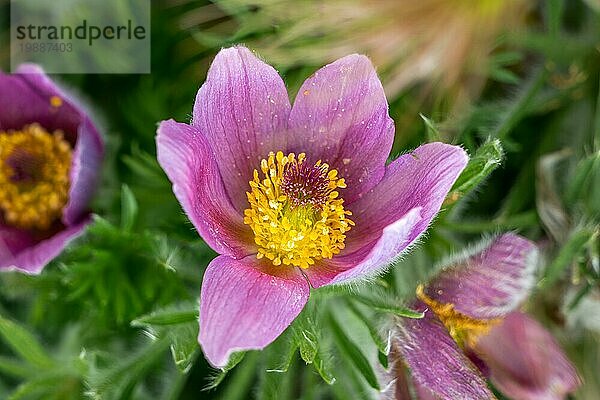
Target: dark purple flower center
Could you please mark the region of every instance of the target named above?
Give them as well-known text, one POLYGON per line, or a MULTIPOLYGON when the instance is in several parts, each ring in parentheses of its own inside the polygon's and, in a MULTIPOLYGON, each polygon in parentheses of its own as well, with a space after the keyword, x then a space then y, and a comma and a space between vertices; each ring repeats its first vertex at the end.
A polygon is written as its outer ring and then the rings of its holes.
POLYGON ((288 198, 293 207, 310 206, 320 208, 327 203, 330 194, 333 189, 330 186, 330 180, 327 174, 328 166, 320 163, 312 165, 306 162, 299 163, 294 161, 286 166, 281 184, 281 190, 288 198))
POLYGON ((8 178, 14 183, 21 183, 30 184, 35 182, 41 178, 41 169, 44 163, 43 159, 37 155, 32 154, 22 149, 16 149, 9 155, 5 161, 6 166, 9 167, 12 173, 8 178))

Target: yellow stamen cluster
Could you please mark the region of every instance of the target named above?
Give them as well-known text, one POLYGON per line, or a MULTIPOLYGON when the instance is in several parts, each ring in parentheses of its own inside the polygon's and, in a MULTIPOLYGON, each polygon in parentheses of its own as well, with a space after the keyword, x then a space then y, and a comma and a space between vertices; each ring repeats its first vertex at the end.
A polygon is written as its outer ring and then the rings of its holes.
POLYGON ((438 302, 425 294, 423 285, 418 285, 416 292, 417 297, 427 305, 436 315, 448 330, 453 339, 461 346, 467 345, 473 347, 477 342, 480 337, 486 335, 493 326, 500 322, 500 319, 485 319, 487 320, 473 318, 456 311, 454 304, 438 302))
POLYGON ((328 165, 319 161, 313 165, 305 164, 306 158, 304 152, 296 156, 293 152, 286 156, 281 152, 271 153, 260 163, 260 172, 255 169, 253 179, 250 183, 251 191, 246 194, 251 207, 244 211, 244 223, 251 227, 255 235, 255 242, 258 246, 257 258, 267 257, 275 265, 290 265, 307 268, 318 260, 332 257, 344 248, 345 234, 355 223, 346 217, 352 214, 349 210, 345 210, 337 189, 346 187, 344 179, 339 177, 336 169, 329 170, 328 165))
POLYGON ((48 132, 38 124, 30 124, 19 130, 0 131, 0 210, 6 224, 23 229, 32 229, 43 230, 47 229, 62 215, 62 211, 68 199, 68 193, 70 184, 69 177, 72 155, 71 145, 65 140, 61 131, 56 131, 52 134, 48 132))

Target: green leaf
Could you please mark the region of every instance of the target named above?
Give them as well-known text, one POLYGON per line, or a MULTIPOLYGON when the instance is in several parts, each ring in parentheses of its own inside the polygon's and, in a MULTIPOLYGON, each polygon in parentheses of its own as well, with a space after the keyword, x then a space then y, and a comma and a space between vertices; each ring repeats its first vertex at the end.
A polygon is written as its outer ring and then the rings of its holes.
POLYGON ((249 393, 254 382, 254 378, 256 375, 259 356, 258 352, 250 352, 245 358, 245 362, 236 369, 225 388, 222 394, 222 399, 233 400, 242 400, 247 399, 247 394, 249 393))
POLYGON ((199 347, 197 339, 198 335, 198 327, 196 322, 192 324, 190 323, 182 324, 173 328, 168 330, 168 335, 170 339, 171 343, 170 347, 172 356, 176 366, 182 373, 187 373, 193 365, 199 353, 199 347))
POLYGON ((134 226, 138 211, 138 206, 137 202, 133 193, 127 185, 123 184, 121 188, 121 227, 123 231, 129 232, 134 226))
POLYGON ((357 393, 361 393, 360 400, 380 400, 380 396, 376 397, 372 395, 373 391, 366 387, 364 381, 354 368, 340 368, 339 375, 341 384, 332 385, 332 390, 335 400, 340 400, 355 399, 357 393))
POLYGON ((246 354, 246 352, 242 351, 238 352, 235 352, 231 354, 227 364, 221 369, 226 372, 231 370, 237 366, 244 358, 246 354))
POLYGON ((298 348, 302 359, 308 364, 312 364, 316 370, 326 383, 332 384, 335 380, 330 367, 328 356, 324 354, 323 348, 319 336, 319 327, 314 313, 311 313, 310 305, 308 305, 298 318, 294 322, 291 327, 291 334, 294 345, 298 348))
MULTIPOLYGON (((277 373, 276 371, 268 370, 266 372, 259 375, 259 381, 255 392, 257 400, 291 400, 296 398, 293 394, 295 381, 294 380, 298 375, 296 372, 296 366, 292 363, 289 367, 289 372, 285 373, 277 373)), ((266 352, 265 354, 270 358, 272 352, 266 352)))
MULTIPOLYGON (((600 82, 598 83, 599 87, 597 89, 596 104, 594 120, 593 125, 593 137, 598 138, 600 138, 600 82)), ((597 143, 595 147, 597 154, 598 152, 598 144, 597 143)))
POLYGON ((522 53, 514 51, 506 51, 493 55, 492 62, 496 65, 502 66, 513 65, 523 60, 524 57, 522 53))
POLYGON ((374 342, 378 349, 379 353, 381 353, 385 356, 387 356, 389 352, 389 347, 388 340, 384 339, 381 335, 377 328, 373 324, 373 318, 369 318, 358 306, 351 301, 347 301, 349 308, 367 328, 374 342))
POLYGON ((347 356, 362 375, 370 386, 377 390, 381 389, 376 375, 369 361, 360 350, 358 346, 348 338, 334 316, 330 314, 329 317, 329 321, 334 339, 344 356, 347 356))
POLYGON ((502 162, 504 154, 500 140, 496 139, 490 139, 477 149, 475 153, 470 159, 467 165, 455 183, 446 201, 452 203, 468 193, 476 187, 494 171, 502 162))
POLYGON ((590 187, 595 183, 589 181, 593 179, 594 173, 598 174, 600 169, 600 152, 595 153, 579 162, 575 170, 575 175, 569 181, 565 198, 565 203, 571 205, 583 197, 583 193, 590 189, 590 187))
POLYGON ((439 141, 441 137, 439 130, 437 127, 436 123, 422 114, 419 114, 421 118, 424 122, 427 129, 427 141, 430 142, 439 141))
POLYGON ((54 366, 54 362, 34 336, 25 329, 16 323, 4 318, 0 315, 0 336, 9 347, 18 355, 33 366, 42 369, 49 369, 54 366))
POLYGON ((0 356, 0 372, 9 375, 16 377, 23 378, 36 373, 30 369, 29 365, 16 359, 0 356))
POLYGON ((444 221, 443 226, 455 232, 470 233, 478 233, 495 231, 520 230, 525 229, 537 225, 539 222, 537 211, 528 211, 521 213, 516 213, 512 215, 502 215, 492 220, 481 220, 483 221, 465 219, 455 222, 444 221))
POLYGON ((565 7, 564 0, 549 0, 546 2, 547 10, 547 21, 548 29, 550 36, 557 39, 560 33, 563 12, 565 7))
POLYGON ((50 378, 46 377, 42 379, 38 378, 26 381, 18 386, 10 395, 6 400, 18 400, 32 398, 42 398, 44 394, 50 394, 53 387, 53 384, 56 383, 56 377, 52 377, 50 378))
POLYGON ((227 39, 223 35, 215 33, 202 30, 197 30, 199 31, 192 32, 192 37, 202 45, 211 48, 217 48, 221 46, 225 43, 227 43, 227 39))
POLYGON ((259 381, 256 390, 256 399, 261 400, 277 400, 282 399, 291 400, 293 388, 292 379, 296 378, 295 368, 298 364, 296 355, 297 346, 292 338, 292 333, 289 328, 281 335, 264 351, 261 354, 264 360, 264 373, 259 374, 259 381))
POLYGON ((315 328, 314 320, 306 315, 301 315, 294 323, 292 326, 292 333, 293 339, 299 350, 302 359, 308 364, 313 363, 318 350, 318 337, 315 328))
POLYGON ((296 341, 291 337, 292 333, 288 330, 278 338, 268 348, 266 352, 268 356, 266 371, 270 373, 286 373, 288 370, 294 359, 298 345, 296 341))
POLYGON ((577 306, 582 299, 590 292, 593 287, 592 285, 587 282, 575 293, 575 294, 569 303, 568 302, 567 309, 569 311, 573 311, 577 306))
POLYGON ((83 394, 81 391, 82 384, 79 376, 74 376, 64 372, 60 368, 37 374, 35 377, 25 381, 16 388, 5 400, 37 399, 77 399, 82 398, 83 394))
POLYGON ((327 384, 331 385, 337 381, 333 374, 330 359, 323 357, 322 353, 319 350, 315 356, 313 361, 313 365, 315 369, 321 377, 327 384))
POLYGON ((223 381, 229 372, 234 368, 243 360, 247 352, 236 352, 231 354, 228 361, 227 365, 225 366, 212 377, 210 378, 210 382, 205 386, 204 390, 210 390, 214 389, 220 385, 223 381))
POLYGON ((96 353, 88 353, 90 368, 90 372, 87 377, 86 382, 88 388, 87 392, 92 399, 105 400, 114 400, 127 398, 131 398, 131 392, 134 388, 146 375, 151 368, 157 364, 164 358, 164 354, 169 346, 169 341, 164 338, 160 338, 152 341, 140 348, 134 353, 123 358, 114 359, 108 363, 108 366, 99 368, 96 364, 98 358, 96 353))
POLYGON ((150 313, 135 319, 131 323, 132 326, 137 327, 164 326, 181 324, 193 322, 197 322, 198 318, 198 307, 189 302, 173 305, 156 310, 150 313))
POLYGON ((572 233, 566 243, 562 247, 556 257, 548 267, 547 267, 544 278, 540 284, 543 287, 547 287, 551 285, 560 278, 564 270, 570 266, 578 255, 582 252, 585 245, 593 238, 595 234, 593 231, 586 229, 582 229, 572 233))
POLYGON ((157 310, 138 318, 131 322, 131 326, 150 329, 154 335, 161 337, 165 337, 169 340, 172 357, 178 369, 183 373, 187 373, 193 364, 198 354, 199 348, 197 341, 198 333, 198 315, 197 306, 191 302, 184 302, 165 307, 157 310))
POLYGON ((511 84, 515 85, 520 83, 521 79, 516 74, 511 71, 507 69, 501 68, 493 68, 490 73, 490 78, 497 81, 502 83, 511 84))
POLYGON ((160 167, 155 156, 153 156, 141 150, 138 145, 132 145, 131 156, 126 155, 123 157, 123 161, 127 166, 131 170, 142 179, 145 185, 150 185, 157 188, 163 188, 168 187, 168 181, 164 173, 160 167))
POLYGON ((528 114, 529 110, 528 106, 541 89, 547 77, 547 72, 544 66, 540 66, 534 75, 532 79, 517 96, 499 116, 496 126, 490 133, 491 137, 504 139, 523 118, 528 114))
POLYGON ((388 368, 388 363, 389 365, 388 359, 388 355, 381 352, 381 351, 379 352, 378 353, 378 359, 381 365, 386 369, 388 368))
POLYGON ((381 312, 393 314, 402 317, 420 319, 424 317, 424 313, 412 310, 404 307, 392 305, 382 302, 377 299, 356 295, 354 298, 359 301, 368 306, 376 310, 381 312))

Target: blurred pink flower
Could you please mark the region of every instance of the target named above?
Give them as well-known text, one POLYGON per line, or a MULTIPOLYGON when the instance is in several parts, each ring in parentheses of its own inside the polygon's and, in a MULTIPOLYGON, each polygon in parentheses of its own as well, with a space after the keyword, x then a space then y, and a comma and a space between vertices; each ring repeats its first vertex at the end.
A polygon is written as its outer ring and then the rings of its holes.
POLYGON ((61 252, 68 242, 81 233, 90 220, 89 203, 98 182, 103 153, 103 142, 95 126, 83 108, 46 76, 39 66, 26 64, 17 69, 16 74, 10 75, 0 72, 0 271, 14 269, 30 274, 40 273, 44 266, 61 252))

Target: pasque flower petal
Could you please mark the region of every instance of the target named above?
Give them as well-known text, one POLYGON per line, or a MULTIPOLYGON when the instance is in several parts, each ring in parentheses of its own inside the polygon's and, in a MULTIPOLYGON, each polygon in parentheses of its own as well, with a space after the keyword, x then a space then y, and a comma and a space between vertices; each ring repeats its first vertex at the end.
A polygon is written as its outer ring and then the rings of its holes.
POLYGON ((198 92, 194 107, 192 125, 202 132, 212 149, 227 192, 234 207, 241 213, 247 206, 246 194, 253 171, 270 151, 285 150, 287 120, 290 110, 289 98, 283 81, 275 69, 260 60, 244 47, 238 46, 224 49, 219 52, 212 63, 205 82, 198 92))
POLYGON ((495 386, 510 398, 525 400, 557 400, 564 399, 567 394, 575 391, 581 383, 575 369, 550 333, 537 322, 524 314, 519 312, 513 312, 506 317, 502 323, 492 328, 488 335, 481 337, 474 349, 489 368, 490 377, 495 386))
POLYGON ((77 138, 77 133, 85 112, 71 97, 48 78, 39 66, 32 64, 23 64, 17 70, 15 74, 9 75, 0 72, 0 130, 19 129, 28 124, 36 122, 49 131, 62 130, 67 140, 74 146, 77 138), (60 103, 53 103, 53 99, 60 103))
POLYGON ((500 317, 514 310, 527 296, 533 284, 537 257, 537 250, 534 243, 518 235, 508 233, 495 238, 486 245, 484 249, 444 269, 431 280, 425 289, 425 294, 432 299, 443 304, 453 304, 455 310, 470 317, 480 319, 488 319, 500 317))
POLYGON ((210 247, 219 253, 240 258, 252 253, 254 248, 251 229, 243 223, 243 216, 230 203, 215 159, 207 139, 198 129, 190 125, 169 120, 159 124, 157 136, 157 151, 158 161, 172 182, 175 195, 198 232, 210 247))
POLYGON ((392 146, 394 133, 394 124, 388 114, 388 107, 383 88, 371 63, 367 57, 355 54, 340 59, 320 69, 304 82, 297 95, 290 116, 289 150, 297 152, 305 152, 312 161, 322 160, 337 169, 341 176, 345 178, 349 187, 343 192, 346 203, 350 203, 378 183, 384 174, 386 161, 392 146))
POLYGON ((75 224, 66 227, 54 234, 41 240, 24 231, 11 228, 0 225, 0 271, 5 270, 18 270, 25 273, 34 275, 40 273, 45 265, 61 253, 67 244, 82 233, 86 227, 91 221, 91 217, 86 217, 75 224))
POLYGON ((216 367, 224 367, 231 353, 237 351, 265 348, 286 329, 302 310, 308 299, 310 289, 308 283, 302 274, 295 269, 280 269, 251 255, 239 261, 226 256, 219 256, 212 261, 205 273, 202 284, 200 310, 200 326, 199 341, 209 362, 216 367))
POLYGON ((372 277, 384 271, 394 260, 398 258, 414 239, 413 231, 421 220, 421 208, 414 208, 397 221, 384 228, 382 236, 374 243, 350 254, 341 255, 330 261, 324 261, 304 271, 312 286, 316 288, 329 284, 335 284, 372 277))
MULTIPOLYGON (((432 312, 427 311, 423 319, 414 319, 404 318, 398 319, 396 333, 393 344, 393 351, 398 353, 410 369, 413 380, 420 390, 428 393, 432 398, 449 399, 491 399, 495 398, 488 388, 484 379, 476 368, 469 360, 448 333, 445 327, 432 312)), ((418 301, 411 305, 415 309, 425 310, 426 306, 418 301)))
POLYGON ((35 245, 36 241, 30 233, 14 228, 0 225, 0 269, 7 269, 16 264, 16 256, 22 251, 35 245))
POLYGON ((100 179, 100 170, 104 152, 103 143, 95 126, 87 116, 84 116, 78 129, 77 138, 73 154, 73 158, 70 173, 70 180, 69 199, 63 211, 63 215, 62 220, 65 225, 70 225, 74 224, 81 219, 84 215, 88 213, 90 202, 95 192, 100 179))
POLYGON ((381 235, 385 227, 393 223, 401 218, 414 208, 421 207, 421 219, 411 232, 407 245, 423 233, 439 210, 448 192, 468 161, 466 153, 459 147, 441 143, 430 143, 422 146, 411 152, 400 157, 391 163, 386 169, 385 175, 378 185, 363 195, 361 199, 348 206, 357 225, 347 233, 347 252, 353 252, 367 245, 372 245, 381 235))
POLYGON ((356 226, 347 233, 345 252, 331 260, 324 261, 306 271, 307 276, 314 287, 372 276, 382 271, 396 259, 423 233, 439 210, 444 199, 468 160, 466 154, 460 147, 439 143, 432 143, 420 147, 412 153, 404 155, 387 167, 386 173, 382 181, 359 200, 350 205, 356 226))

